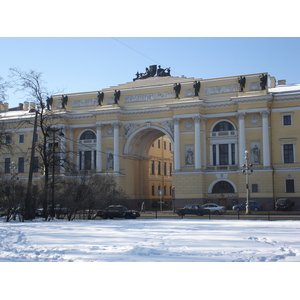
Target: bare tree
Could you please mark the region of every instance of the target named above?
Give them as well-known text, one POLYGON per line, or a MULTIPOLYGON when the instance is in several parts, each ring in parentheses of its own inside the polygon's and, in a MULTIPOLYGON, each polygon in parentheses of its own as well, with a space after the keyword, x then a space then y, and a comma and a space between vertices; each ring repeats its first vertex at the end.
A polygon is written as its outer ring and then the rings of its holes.
POLYGON ((42 73, 32 70, 27 72, 23 71, 18 68, 10 68, 10 76, 12 79, 12 84, 17 92, 24 92, 28 101, 36 103, 36 108, 30 111, 34 115, 33 121, 34 130, 31 154, 30 168, 28 181, 27 192, 25 199, 25 219, 34 219, 34 207, 32 199, 32 181, 33 159, 35 147, 39 153, 42 160, 41 168, 43 168, 44 174, 43 205, 44 216, 47 218, 47 210, 49 186, 50 160, 50 156, 47 147, 49 136, 50 128, 55 126, 55 122, 57 122, 57 117, 49 111, 46 111, 46 101, 50 94, 45 87, 45 83, 42 78, 42 73), (35 133, 38 127, 42 135, 41 141, 37 146, 35 143, 35 133))

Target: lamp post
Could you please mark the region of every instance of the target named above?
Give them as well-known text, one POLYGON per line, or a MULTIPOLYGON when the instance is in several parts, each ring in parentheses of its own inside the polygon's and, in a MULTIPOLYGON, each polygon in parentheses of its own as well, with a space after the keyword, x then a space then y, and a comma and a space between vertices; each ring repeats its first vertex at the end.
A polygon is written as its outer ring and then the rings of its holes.
POLYGON ((249 153, 246 149, 245 154, 245 164, 243 165, 243 169, 244 168, 242 172, 245 174, 246 178, 246 210, 245 214, 251 214, 251 208, 249 204, 250 193, 249 186, 249 176, 253 171, 253 170, 249 168, 253 166, 251 165, 253 164, 249 163, 249 159, 248 155, 249 153))

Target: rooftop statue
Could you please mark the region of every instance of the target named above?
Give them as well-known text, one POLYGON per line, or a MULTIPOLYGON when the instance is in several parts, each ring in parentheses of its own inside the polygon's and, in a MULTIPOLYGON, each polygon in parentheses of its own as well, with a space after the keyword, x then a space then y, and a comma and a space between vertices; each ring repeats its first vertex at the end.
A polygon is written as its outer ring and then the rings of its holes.
POLYGON ((267 81, 268 77, 267 74, 262 74, 260 77, 260 82, 261 90, 265 90, 267 85, 267 81))
POLYGON ((238 80, 238 82, 240 85, 240 92, 243 92, 245 87, 246 79, 246 77, 240 76, 238 80))
POLYGON ((201 85, 200 81, 195 81, 193 85, 195 92, 195 96, 199 96, 199 93, 201 85))
POLYGON ((62 95, 61 101, 62 105, 62 109, 65 109, 68 101, 68 96, 66 95, 67 96, 62 95))
POLYGON ((102 92, 98 92, 97 99, 98 97, 98 105, 101 106, 101 104, 103 101, 104 97, 104 93, 102 92))
POLYGON ((133 81, 140 79, 145 79, 151 77, 153 77, 158 76, 156 77, 170 76, 170 68, 164 69, 162 69, 160 65, 157 70, 157 65, 152 65, 145 69, 145 73, 141 73, 137 72, 136 74, 136 78, 133 79, 133 81))

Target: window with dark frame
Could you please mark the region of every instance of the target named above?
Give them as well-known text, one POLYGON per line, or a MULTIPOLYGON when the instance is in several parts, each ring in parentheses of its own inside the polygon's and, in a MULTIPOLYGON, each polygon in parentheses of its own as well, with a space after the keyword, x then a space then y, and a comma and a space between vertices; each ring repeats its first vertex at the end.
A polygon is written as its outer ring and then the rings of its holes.
POLYGON ((291 115, 284 115, 283 118, 283 125, 286 126, 290 126, 291 124, 291 115))
POLYGON ((292 144, 285 144, 283 145, 284 163, 294 163, 294 145, 292 144))
POLYGON ((286 193, 293 193, 295 192, 294 185, 294 179, 287 179, 286 182, 286 193))
POLYGON ((257 193, 258 191, 258 184, 252 184, 252 193, 257 193))

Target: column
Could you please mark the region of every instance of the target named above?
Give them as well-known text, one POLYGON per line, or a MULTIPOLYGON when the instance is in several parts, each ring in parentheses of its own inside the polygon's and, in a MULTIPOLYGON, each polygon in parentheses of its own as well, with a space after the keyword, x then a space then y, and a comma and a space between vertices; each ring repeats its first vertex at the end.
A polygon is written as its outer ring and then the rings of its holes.
MULTIPOLYGON (((64 174, 66 169, 65 168, 64 166, 66 165, 66 128, 62 128, 63 134, 63 136, 60 136, 60 169, 60 174, 64 174)), ((53 134, 55 134, 54 132, 53 134)))
POLYGON ((174 171, 180 171, 180 141, 179 126, 180 120, 181 119, 178 118, 174 119, 174 171))
MULTIPOLYGON (((74 151, 73 146, 74 148, 73 141, 73 128, 69 127, 69 155, 71 166, 74 162, 73 160, 74 158, 74 151)), ((78 167, 78 164, 77 165, 78 167)))
POLYGON ((270 167, 270 152, 269 137, 268 120, 269 110, 267 111, 261 112, 262 118, 262 128, 263 146, 263 166, 266 167, 270 167))
POLYGON ((96 147, 96 172, 102 172, 102 126, 101 124, 97 124, 96 127, 97 142, 96 147))
POLYGON ((203 126, 203 159, 204 157, 203 162, 203 167, 206 168, 207 164, 207 158, 206 153, 207 153, 206 149, 207 145, 206 140, 206 123, 207 119, 203 117, 202 116, 203 124, 202 122, 203 126))
POLYGON ((200 117, 198 116, 194 118, 195 128, 195 169, 197 170, 201 169, 201 151, 200 134, 200 117))
POLYGON ((119 123, 115 123, 113 124, 114 132, 114 156, 113 160, 114 164, 114 172, 117 173, 118 173, 120 168, 119 165, 119 128, 121 124, 119 123))
POLYGON ((245 152, 246 148, 245 129, 245 113, 238 113, 237 116, 239 123, 238 133, 239 137, 239 150, 238 148, 239 154, 239 166, 243 166, 245 163, 245 152))

